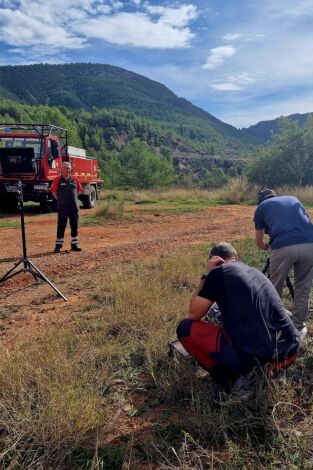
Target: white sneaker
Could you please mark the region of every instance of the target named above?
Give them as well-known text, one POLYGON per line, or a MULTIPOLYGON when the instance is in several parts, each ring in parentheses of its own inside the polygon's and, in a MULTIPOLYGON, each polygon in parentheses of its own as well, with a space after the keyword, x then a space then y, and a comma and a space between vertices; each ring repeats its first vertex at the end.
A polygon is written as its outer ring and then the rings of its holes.
POLYGON ((308 329, 305 325, 301 330, 299 330, 301 335, 300 339, 302 340, 308 333, 308 329))

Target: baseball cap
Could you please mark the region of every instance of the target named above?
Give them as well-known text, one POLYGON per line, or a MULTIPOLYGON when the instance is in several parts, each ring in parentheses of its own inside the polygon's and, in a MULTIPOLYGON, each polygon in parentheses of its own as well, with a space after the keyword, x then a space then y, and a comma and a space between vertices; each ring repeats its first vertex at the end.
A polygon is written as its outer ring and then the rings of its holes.
POLYGON ((276 196, 276 192, 274 190, 270 189, 263 189, 257 193, 257 204, 259 204, 265 200, 276 196))

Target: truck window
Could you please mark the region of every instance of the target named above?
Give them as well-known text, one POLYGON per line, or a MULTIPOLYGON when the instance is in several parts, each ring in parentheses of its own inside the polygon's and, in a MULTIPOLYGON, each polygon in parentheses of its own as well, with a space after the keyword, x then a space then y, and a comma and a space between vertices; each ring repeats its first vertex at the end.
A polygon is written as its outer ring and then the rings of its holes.
POLYGON ((34 150, 34 155, 36 160, 41 159, 43 154, 43 150, 42 139, 17 138, 13 137, 7 138, 1 137, 0 140, 0 147, 3 148, 33 148, 34 150))
POLYGON ((55 159, 59 157, 59 153, 56 148, 57 146, 58 148, 58 144, 57 142, 50 139, 49 138, 47 145, 48 163, 50 168, 56 168, 55 159))

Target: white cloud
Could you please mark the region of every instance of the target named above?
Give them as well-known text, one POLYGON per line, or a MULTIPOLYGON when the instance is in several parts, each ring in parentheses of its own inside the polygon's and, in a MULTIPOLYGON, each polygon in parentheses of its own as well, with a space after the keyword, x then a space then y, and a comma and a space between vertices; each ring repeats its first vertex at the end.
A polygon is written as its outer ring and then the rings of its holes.
POLYGON ((118 10, 122 9, 124 5, 123 2, 119 1, 113 1, 112 4, 112 8, 116 10, 118 10))
POLYGON ((214 69, 220 65, 228 58, 232 56, 236 53, 236 50, 234 46, 230 45, 224 45, 226 46, 222 46, 216 47, 211 49, 210 54, 207 59, 204 65, 203 64, 203 69, 214 69))
POLYGON ((226 41, 231 41, 236 40, 242 37, 242 34, 238 33, 226 33, 228 34, 224 35, 222 39, 226 41))
POLYGON ((145 7, 148 12, 153 15, 157 15, 160 17, 160 21, 171 26, 181 28, 186 26, 193 20, 197 18, 198 14, 196 7, 193 5, 182 5, 178 8, 169 7, 163 6, 154 6, 149 4, 145 4, 145 7))
POLYGON ((98 5, 96 10, 97 12, 98 13, 106 15, 106 14, 110 14, 113 10, 113 5, 98 5))
POLYGON ((160 20, 155 22, 151 20, 148 16, 142 13, 130 13, 123 12, 110 16, 103 16, 99 18, 90 20, 84 24, 76 25, 75 31, 89 38, 97 38, 102 39, 110 43, 121 45, 129 45, 137 47, 166 49, 185 48, 189 46, 191 41, 194 36, 191 32, 189 28, 177 28, 160 20))
POLYGON ((242 90, 248 85, 256 81, 255 80, 255 79, 246 72, 237 75, 233 75, 229 76, 226 80, 222 81, 217 81, 211 84, 210 85, 211 88, 217 91, 238 91, 242 90))
POLYGON ((16 48, 17 53, 24 51, 33 52, 35 57, 37 49, 46 46, 45 56, 53 52, 81 48, 87 45, 89 39, 98 38, 112 44, 123 45, 146 48, 172 49, 189 47, 194 36, 190 29, 189 24, 197 15, 196 6, 184 4, 170 7, 158 7, 147 4, 142 5, 141 0, 132 1, 142 11, 132 12, 122 10, 126 3, 118 0, 56 0, 52 3, 45 0, 0 0, 0 41, 16 48))
POLYGON ((45 45, 55 49, 62 47, 72 48, 73 49, 83 47, 85 40, 75 35, 56 24, 52 25, 47 22, 45 23, 40 21, 36 18, 27 15, 19 11, 15 11, 13 16, 11 10, 7 9, 0 9, 0 41, 13 46, 17 46, 21 47, 26 45, 30 47, 41 45, 45 45))
POLYGON ((210 85, 211 88, 217 91, 239 91, 243 89, 242 87, 234 82, 226 81, 227 82, 223 82, 215 83, 210 85))

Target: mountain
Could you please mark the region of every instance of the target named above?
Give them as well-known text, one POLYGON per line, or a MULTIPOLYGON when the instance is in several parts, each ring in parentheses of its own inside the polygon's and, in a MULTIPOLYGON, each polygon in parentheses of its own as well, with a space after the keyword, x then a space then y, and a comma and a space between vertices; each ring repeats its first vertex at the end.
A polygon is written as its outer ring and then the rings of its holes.
POLYGON ((0 66, 0 99, 9 98, 26 104, 37 105, 62 106, 72 109, 83 109, 90 111, 94 108, 121 109, 149 119, 155 122, 163 128, 174 132, 181 136, 183 142, 194 150, 212 155, 241 156, 247 154, 250 149, 251 140, 248 134, 241 132, 231 125, 224 123, 205 111, 186 100, 178 97, 164 85, 140 75, 115 66, 100 64, 37 64, 24 66, 0 66))
MULTIPOLYGON (((249 139, 254 140, 255 143, 262 144, 266 143, 271 140, 271 135, 279 133, 280 127, 280 118, 277 118, 273 120, 262 121, 258 123, 247 128, 243 128, 240 132, 249 139)), ((300 114, 299 113, 293 114, 285 117, 291 120, 296 121, 302 128, 306 122, 308 117, 313 115, 313 113, 300 114)))

